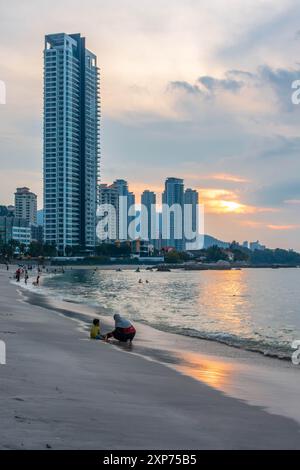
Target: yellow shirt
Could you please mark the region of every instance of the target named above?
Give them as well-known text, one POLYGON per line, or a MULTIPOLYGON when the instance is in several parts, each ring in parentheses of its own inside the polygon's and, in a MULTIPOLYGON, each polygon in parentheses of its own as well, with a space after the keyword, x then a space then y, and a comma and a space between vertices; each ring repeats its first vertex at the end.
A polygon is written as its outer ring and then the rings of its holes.
POLYGON ((96 339, 96 337, 100 335, 100 327, 98 326, 92 325, 90 332, 90 338, 92 339, 96 339))

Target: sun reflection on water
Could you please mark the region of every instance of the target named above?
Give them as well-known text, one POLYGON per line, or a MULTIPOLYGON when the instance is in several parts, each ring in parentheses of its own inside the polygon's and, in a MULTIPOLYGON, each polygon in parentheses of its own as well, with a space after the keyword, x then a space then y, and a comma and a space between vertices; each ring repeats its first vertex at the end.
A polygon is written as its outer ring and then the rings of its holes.
POLYGON ((229 385, 232 379, 233 374, 239 369, 234 364, 225 362, 225 361, 203 357, 193 353, 184 353, 179 355, 180 363, 175 368, 182 373, 202 382, 217 389, 225 390, 229 385))

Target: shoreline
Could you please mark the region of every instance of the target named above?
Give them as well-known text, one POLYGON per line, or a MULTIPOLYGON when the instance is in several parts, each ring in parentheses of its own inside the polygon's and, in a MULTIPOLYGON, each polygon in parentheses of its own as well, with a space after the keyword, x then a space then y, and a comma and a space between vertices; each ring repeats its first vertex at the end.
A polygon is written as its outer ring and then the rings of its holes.
MULTIPOLYGON (((112 346, 126 353, 138 355, 143 358, 161 364, 195 380, 206 384, 232 397, 244 400, 253 405, 262 406, 272 413, 279 413, 289 418, 296 419, 300 424, 300 410, 296 410, 298 399, 294 391, 300 388, 300 367, 294 366, 291 361, 270 355, 265 355, 260 352, 240 348, 221 342, 197 337, 187 336, 161 330, 142 322, 135 322, 138 332, 133 351, 129 350, 115 341, 112 346), (259 392, 249 394, 253 381, 257 381, 256 385, 259 392), (264 383, 266 378, 270 380, 269 384, 264 383), (289 406, 284 408, 288 400, 289 406)), ((86 304, 62 300, 52 299, 44 293, 40 294, 23 289, 22 290, 28 303, 44 308, 54 310, 64 316, 77 322, 81 331, 88 335, 90 323, 93 317, 98 316, 105 333, 113 328, 113 320, 102 312, 100 305, 97 309, 86 304)))
MULTIPOLYGON (((124 449, 264 449, 278 448, 291 449, 300 448, 299 437, 299 422, 283 416, 278 409, 272 414, 265 410, 266 406, 250 405, 244 400, 233 398, 234 390, 220 391, 226 382, 231 387, 234 382, 228 378, 238 376, 243 379, 253 372, 244 354, 232 358, 232 351, 223 357, 213 350, 200 353, 189 346, 189 352, 193 357, 179 357, 181 352, 186 352, 186 339, 172 334, 162 333, 147 326, 138 324, 138 335, 132 352, 126 353, 117 346, 89 340, 82 323, 74 322, 52 309, 25 302, 15 285, 10 283, 5 273, 1 272, 0 277, 1 306, 0 311, 1 325, 0 338, 7 342, 7 365, 0 368, 2 384, 0 448, 38 448, 83 449, 93 448, 124 449), (203 373, 198 377, 192 377, 186 367, 203 373), (157 351, 157 357, 145 357, 151 350, 157 351), (193 359, 201 357, 201 364, 193 364, 193 359), (236 360, 242 365, 242 369, 238 369, 236 360), (155 331, 155 339, 149 332, 155 331), (173 350, 169 349, 171 340, 173 350)), ((254 368, 274 389, 274 378, 277 374, 282 378, 297 376, 287 364, 273 367, 261 363, 254 368), (270 369, 266 378, 265 368, 270 369)), ((65 306, 66 311, 84 315, 81 303, 65 306)), ((262 362, 274 360, 262 357, 262 362)), ((192 339, 188 344, 196 344, 192 339)), ((257 385, 252 383, 252 390, 257 385)))
MULTIPOLYGON (((222 332, 208 332, 182 326, 174 327, 174 326, 150 324, 145 319, 142 323, 160 331, 167 333, 171 333, 202 341, 216 343, 240 350, 258 354, 265 357, 277 359, 284 361, 291 362, 292 355, 293 351, 291 347, 291 342, 279 347, 271 343, 255 341, 255 339, 247 339, 234 335, 229 332, 222 334, 222 332)), ((69 268, 69 272, 84 271, 101 271, 101 269, 86 266, 83 268, 69 268)), ((67 269, 60 271, 51 271, 43 272, 43 277, 45 278, 66 273, 67 269)), ((88 304, 83 302, 78 302, 72 298, 63 298, 62 301, 69 304, 76 303, 82 305, 82 308, 88 308, 88 304)), ((28 286, 25 287, 21 282, 18 287, 24 288, 33 294, 41 294, 36 289, 28 286)), ((112 311, 106 310, 104 313, 102 307, 101 311, 106 317, 108 313, 117 313, 118 310, 112 311)), ((128 266, 123 270, 135 272, 132 266, 128 266)), ((49 297, 49 292, 43 292, 44 296, 49 297)), ((141 274, 147 272, 145 267, 143 267, 144 271, 140 271, 141 274)), ((43 278, 41 278, 41 288, 43 288, 43 278)), ((48 303, 47 306, 56 306, 48 303)), ((107 268, 103 271, 111 270, 107 268)), ((62 308, 60 305, 56 308, 62 308)))

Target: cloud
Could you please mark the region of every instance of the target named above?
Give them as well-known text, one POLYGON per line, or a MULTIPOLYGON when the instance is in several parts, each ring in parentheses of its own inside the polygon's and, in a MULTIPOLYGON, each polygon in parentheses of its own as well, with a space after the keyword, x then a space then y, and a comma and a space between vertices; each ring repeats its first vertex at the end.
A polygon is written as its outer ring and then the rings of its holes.
POLYGON ((282 231, 290 230, 294 230, 300 228, 300 225, 276 225, 270 224, 266 226, 272 230, 277 230, 279 231, 284 230, 282 231))
POLYGON ((218 79, 214 77, 210 76, 203 76, 198 78, 198 82, 203 85, 208 90, 212 92, 216 91, 217 90, 223 90, 227 91, 236 92, 241 89, 244 85, 244 82, 231 79, 227 78, 223 79, 218 79))
POLYGON ((182 90, 188 93, 193 94, 200 94, 201 92, 200 88, 195 84, 193 85, 185 81, 174 81, 169 83, 169 87, 168 88, 172 90, 172 89, 177 90, 182 90))
POLYGON ((284 203, 294 205, 300 205, 300 199, 293 199, 289 200, 285 200, 284 203))
POLYGON ((258 204, 265 204, 273 207, 285 205, 285 201, 297 200, 300 199, 300 179, 291 178, 285 181, 274 182, 273 184, 267 184, 253 192, 253 200, 258 204))
POLYGON ((205 208, 205 212, 209 213, 220 214, 228 213, 241 214, 257 214, 276 211, 276 209, 267 207, 258 207, 251 205, 246 204, 241 201, 239 193, 235 191, 226 189, 212 188, 199 189, 200 195, 200 199, 203 204, 205 208))
POLYGON ((251 181, 248 179, 240 176, 229 174, 215 174, 208 177, 209 178, 213 178, 211 179, 218 180, 231 182, 238 183, 248 183, 251 181))

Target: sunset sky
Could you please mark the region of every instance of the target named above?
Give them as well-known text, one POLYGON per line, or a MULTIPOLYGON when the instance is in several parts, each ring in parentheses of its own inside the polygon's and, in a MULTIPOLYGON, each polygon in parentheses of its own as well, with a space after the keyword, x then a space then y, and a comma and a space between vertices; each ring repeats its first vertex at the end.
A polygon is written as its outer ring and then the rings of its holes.
POLYGON ((292 82, 300 77, 300 38, 299 3, 295 0, 154 0, 62 0, 58 1, 38 0, 0 0, 0 79, 6 83, 7 105, 0 105, 0 151, 1 165, 0 204, 11 204, 16 186, 28 186, 39 195, 39 207, 42 208, 42 107, 43 47, 45 34, 61 32, 72 33, 79 32, 87 37, 87 47, 97 55, 101 73, 101 103, 102 111, 101 134, 101 182, 108 183, 117 178, 128 179, 131 189, 138 195, 146 188, 161 192, 165 176, 184 177, 186 186, 199 189, 201 202, 205 203, 205 232, 224 240, 258 240, 271 247, 300 248, 300 107, 291 103, 292 82))

